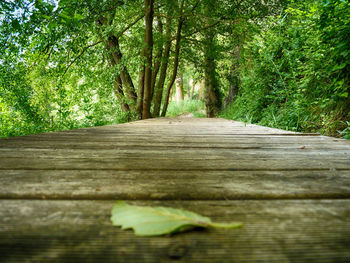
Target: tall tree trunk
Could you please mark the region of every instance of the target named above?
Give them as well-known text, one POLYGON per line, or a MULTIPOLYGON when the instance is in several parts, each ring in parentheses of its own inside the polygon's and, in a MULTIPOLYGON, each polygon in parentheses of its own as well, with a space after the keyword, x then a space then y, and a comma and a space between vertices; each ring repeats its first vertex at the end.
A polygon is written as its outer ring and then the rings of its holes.
POLYGON ((205 93, 206 109, 207 117, 214 118, 221 106, 221 102, 220 95, 216 78, 215 73, 216 68, 214 55, 215 53, 213 49, 215 48, 213 41, 215 36, 212 34, 207 34, 206 37, 207 47, 206 51, 204 55, 205 77, 205 93))
MULTIPOLYGON (((160 68, 163 51, 163 45, 162 43, 159 47, 157 52, 155 56, 153 69, 152 76, 151 95, 152 100, 153 98, 155 87, 157 76, 160 68)), ((163 24, 160 16, 157 20, 158 26, 158 31, 160 34, 161 36, 163 33, 163 24)))
MULTIPOLYGON (((216 77, 216 62, 215 64, 216 55, 215 32, 213 28, 208 28, 204 33, 204 63, 205 71, 204 69, 205 83, 205 91, 206 111, 207 117, 215 117, 215 116, 221 107, 221 97, 216 77)), ((215 6, 215 0, 209 0, 206 11, 208 16, 215 6)), ((209 15, 206 22, 208 26, 212 23, 210 20, 209 15)))
MULTIPOLYGON (((122 68, 120 74, 123 86, 124 86, 129 99, 135 106, 136 103, 137 95, 136 95, 134 86, 130 75, 128 71, 125 66, 122 66, 122 68)), ((119 39, 114 36, 110 36, 112 37, 108 37, 107 44, 107 46, 116 64, 120 64, 122 59, 122 55, 119 44, 119 39)))
POLYGON ((201 100, 205 100, 205 87, 206 89, 205 85, 205 81, 206 80, 202 79, 199 84, 199 99, 201 100))
POLYGON ((187 99, 189 100, 191 96, 191 87, 188 81, 187 81, 186 85, 186 89, 187 99))
POLYGON ((144 54, 146 59, 145 72, 144 85, 143 104, 142 115, 142 119, 146 119, 151 117, 150 109, 151 107, 152 82, 152 60, 153 38, 153 34, 152 30, 153 24, 153 16, 154 0, 144 0, 145 10, 145 41, 144 54))
MULTIPOLYGON (((127 109, 135 109, 137 97, 133 83, 130 75, 126 67, 122 65, 119 77, 116 77, 115 80, 116 90, 119 96, 124 95, 123 86, 124 86, 127 97, 130 103, 129 106, 125 101, 125 95, 123 98, 125 105, 122 105, 122 108, 127 109)), ((111 65, 116 65, 120 64, 122 59, 122 55, 119 44, 119 38, 113 35, 109 35, 106 40, 106 49, 110 55, 110 59, 111 65)), ((99 27, 106 26, 110 26, 113 20, 114 13, 110 18, 105 18, 107 17, 102 16, 97 20, 97 24, 99 27)), ((103 36, 102 32, 100 32, 101 39, 103 36)))
POLYGON ((235 53, 234 51, 235 57, 231 63, 231 74, 228 79, 230 84, 228 96, 224 99, 224 107, 226 107, 230 105, 236 97, 238 93, 240 84, 239 71, 239 49, 237 46, 236 51, 235 53))
POLYGON ((144 90, 145 71, 145 67, 144 63, 141 63, 139 71, 138 91, 137 96, 137 108, 136 108, 138 119, 142 119, 143 104, 144 90))
POLYGON ((126 112, 130 112, 130 108, 128 104, 125 102, 125 98, 122 86, 122 81, 119 75, 115 77, 115 88, 114 90, 117 97, 120 100, 122 109, 126 112))
MULTIPOLYGON (((126 103, 125 98, 125 97, 122 85, 122 81, 120 75, 118 74, 115 78, 115 87, 114 92, 116 95, 121 104, 122 109, 127 112, 130 112, 130 108, 128 104, 126 103)), ((112 56, 111 55, 109 61, 112 66, 115 66, 116 64, 112 56)))
POLYGON ((166 37, 165 35, 166 40, 162 62, 159 78, 156 87, 156 91, 155 89, 156 94, 154 98, 154 102, 153 115, 155 117, 159 117, 162 98, 165 80, 167 71, 170 52, 172 40, 171 39, 171 25, 172 20, 171 17, 172 13, 170 10, 166 19, 166 37))
POLYGON ((192 82, 191 89, 189 97, 190 100, 193 100, 195 90, 196 84, 197 83, 193 80, 192 82))
POLYGON ((183 23, 184 22, 183 11, 184 0, 182 0, 180 6, 180 15, 177 29, 176 38, 175 50, 174 65, 173 72, 168 84, 164 100, 164 105, 163 107, 161 117, 165 117, 169 101, 169 100, 171 89, 176 78, 178 69, 179 59, 180 48, 181 34, 183 23))
POLYGON ((184 96, 183 83, 183 73, 181 72, 180 71, 176 80, 176 100, 177 102, 182 101, 184 100, 184 96))

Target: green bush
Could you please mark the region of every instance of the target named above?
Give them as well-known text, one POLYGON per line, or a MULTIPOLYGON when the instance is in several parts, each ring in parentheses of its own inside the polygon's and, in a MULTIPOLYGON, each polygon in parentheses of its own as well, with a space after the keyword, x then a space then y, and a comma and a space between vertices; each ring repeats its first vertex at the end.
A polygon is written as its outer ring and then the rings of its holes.
POLYGON ((240 92, 236 100, 221 113, 222 117, 256 123, 264 125, 296 131, 308 131, 319 132, 329 135, 339 135, 338 130, 345 130, 345 121, 349 120, 350 105, 349 101, 350 65, 350 40, 349 36, 350 30, 350 5, 347 1, 333 0, 323 4, 319 1, 291 5, 285 12, 283 16, 270 18, 263 26, 263 30, 245 45, 241 61, 241 83, 240 92))

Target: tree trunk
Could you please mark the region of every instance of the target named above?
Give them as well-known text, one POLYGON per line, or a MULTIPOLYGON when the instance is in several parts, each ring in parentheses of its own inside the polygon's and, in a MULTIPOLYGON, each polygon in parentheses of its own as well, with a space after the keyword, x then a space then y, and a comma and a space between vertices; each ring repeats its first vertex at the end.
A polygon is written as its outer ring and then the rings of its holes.
POLYGON ((227 78, 230 84, 228 96, 224 99, 224 106, 225 108, 231 104, 235 99, 238 94, 240 85, 240 69, 239 71, 240 52, 241 48, 238 44, 232 51, 231 66, 231 73, 227 78))
MULTIPOLYGON (((134 110, 137 98, 132 80, 128 71, 126 67, 122 65, 119 76, 115 78, 116 91, 119 97, 123 94, 123 102, 121 102, 126 104, 121 106, 122 108, 131 110, 130 109, 134 110), (131 105, 128 105, 125 101, 126 98, 123 89, 123 85, 129 101, 130 101, 131 105)), ((110 59, 111 65, 116 65, 120 64, 122 59, 122 55, 119 44, 119 38, 113 35, 109 35, 106 40, 106 49, 110 55, 110 59)), ((97 21, 98 27, 106 26, 110 26, 113 19, 109 19, 105 17, 101 16, 97 21)), ((100 36, 102 39, 102 32, 100 32, 100 36)))
MULTIPOLYGON (((158 49, 157 54, 156 52, 153 70, 152 75, 152 81, 151 96, 152 100, 154 94, 156 81, 158 73, 160 68, 163 51, 163 44, 161 44, 158 49)), ((163 24, 160 16, 157 20, 158 24, 158 31, 160 34, 161 36, 163 33, 163 24)))
POLYGON ((205 85, 205 81, 206 80, 202 79, 199 84, 199 99, 201 100, 205 100, 205 87, 206 89, 205 85))
POLYGON ((145 69, 145 67, 143 63, 140 65, 139 74, 138 88, 137 99, 137 106, 136 108, 138 119, 142 119, 143 104, 144 90, 145 69))
MULTIPOLYGON (((134 86, 130 75, 128 71, 125 66, 122 66, 121 72, 120 73, 120 77, 122 81, 123 86, 124 86, 129 99, 133 104, 136 104, 137 95, 136 95, 134 86)), ((122 54, 120 50, 119 41, 115 36, 110 36, 112 37, 108 37, 107 46, 115 63, 120 65, 122 57, 122 54)))
POLYGON ((187 98, 189 101, 191 94, 191 85, 190 87, 188 80, 186 84, 186 90, 187 98))
MULTIPOLYGON (((120 75, 118 74, 115 78, 115 87, 114 92, 121 104, 122 109, 127 112, 130 112, 130 108, 128 104, 125 101, 125 97, 122 85, 122 81, 120 75)), ((111 55, 109 60, 111 65, 113 66, 117 65, 116 64, 112 56, 111 55)))
POLYGON ((169 101, 169 100, 171 89, 176 78, 178 69, 179 60, 180 46, 181 36, 181 32, 184 20, 183 13, 183 8, 184 0, 181 1, 180 10, 180 14, 179 21, 177 29, 176 38, 175 50, 174 65, 173 72, 168 84, 164 100, 164 105, 163 107, 161 117, 165 117, 169 101))
MULTIPOLYGON (((220 95, 215 74, 216 65, 215 64, 214 58, 212 55, 213 53, 209 51, 210 52, 205 52, 205 57, 204 61, 205 69, 205 93, 206 109, 207 117, 211 118, 215 116, 220 108, 221 104, 220 95)), ((210 42, 214 39, 208 38, 207 37, 206 41, 210 42)), ((211 37, 213 36, 208 36, 211 37)))
POLYGON ((159 117, 162 98, 164 86, 168 65, 171 46, 172 41, 171 38, 171 27, 172 21, 171 17, 172 13, 168 11, 168 15, 166 19, 166 41, 164 49, 164 53, 163 55, 159 78, 156 87, 156 91, 155 89, 156 94, 154 98, 154 103, 153 116, 155 117, 159 117))
POLYGON ((240 84, 239 73, 239 68, 238 59, 234 59, 236 60, 232 60, 231 67, 231 74, 228 80, 229 80, 230 85, 229 90, 229 92, 227 96, 224 100, 224 107, 226 107, 233 102, 233 101, 236 97, 238 93, 240 84))
POLYGON ((122 87, 122 81, 119 75, 115 77, 115 88, 114 90, 117 97, 120 100, 122 109, 126 112, 130 112, 130 108, 128 104, 124 101, 125 99, 124 93, 122 87))
MULTIPOLYGON (((117 74, 115 78, 114 77, 115 81, 114 86, 115 84, 114 92, 121 104, 121 108, 126 112, 130 112, 130 107, 126 101, 124 100, 126 100, 122 85, 122 81, 120 75, 121 74, 117 74)), ((108 60, 111 66, 115 66, 116 64, 116 63, 112 55, 108 55, 108 60)))
MULTIPOLYGON (((208 28, 204 33, 204 64, 205 70, 204 68, 205 84, 205 95, 206 109, 207 117, 215 117, 215 116, 221 107, 221 98, 216 77, 216 65, 215 60, 217 51, 216 50, 215 37, 215 32, 213 28, 208 28)), ((210 0, 207 7, 206 12, 208 15, 214 8, 215 4, 215 0, 210 0)), ((209 25, 212 23, 208 16, 206 23, 209 25)))
POLYGON ((146 119, 151 117, 150 109, 151 107, 152 82, 152 60, 153 38, 153 34, 152 30, 153 24, 153 14, 154 0, 144 0, 145 10, 145 41, 144 54, 146 59, 145 70, 144 87, 143 102, 142 115, 142 119, 146 119))
POLYGON ((184 96, 183 83, 183 73, 181 72, 179 72, 178 77, 176 80, 176 101, 179 102, 184 100, 184 96))
POLYGON ((190 96, 189 95, 190 100, 193 100, 195 89, 196 83, 193 79, 191 87, 190 96))

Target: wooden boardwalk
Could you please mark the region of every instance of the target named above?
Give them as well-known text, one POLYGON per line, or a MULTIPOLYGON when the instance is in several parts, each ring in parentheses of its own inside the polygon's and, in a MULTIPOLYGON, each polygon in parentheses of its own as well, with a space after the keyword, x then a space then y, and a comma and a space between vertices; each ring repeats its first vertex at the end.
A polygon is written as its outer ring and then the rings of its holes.
POLYGON ((219 119, 171 118, 167 119, 153 119, 125 124, 35 135, 0 140, 0 262, 211 262, 350 262, 350 141, 309 134, 301 134, 219 119), (187 209, 206 215, 217 221, 241 221, 244 228, 233 230, 214 229, 184 233, 170 237, 137 237, 130 231, 124 231, 110 224, 110 211, 115 200, 127 200, 131 203, 146 205, 161 205, 187 209))

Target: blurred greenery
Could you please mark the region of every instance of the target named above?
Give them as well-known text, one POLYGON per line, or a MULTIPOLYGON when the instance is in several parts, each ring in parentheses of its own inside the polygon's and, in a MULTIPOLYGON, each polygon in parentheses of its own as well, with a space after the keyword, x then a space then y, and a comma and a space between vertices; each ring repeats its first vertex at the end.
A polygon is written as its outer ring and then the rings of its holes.
POLYGON ((192 113, 194 118, 195 117, 205 117, 205 104, 203 101, 197 100, 193 100, 185 99, 185 100, 177 102, 178 101, 171 101, 169 104, 168 110, 166 116, 173 117, 173 116, 186 115, 192 113))

